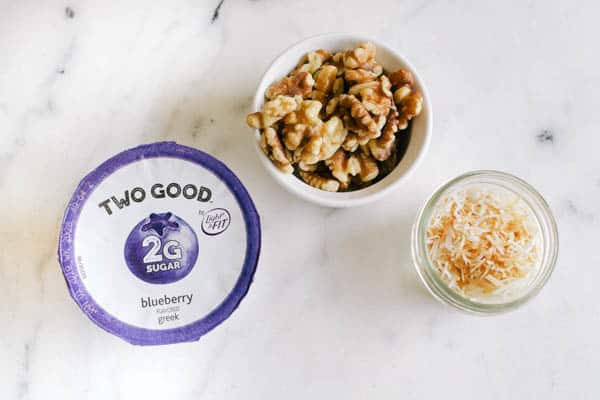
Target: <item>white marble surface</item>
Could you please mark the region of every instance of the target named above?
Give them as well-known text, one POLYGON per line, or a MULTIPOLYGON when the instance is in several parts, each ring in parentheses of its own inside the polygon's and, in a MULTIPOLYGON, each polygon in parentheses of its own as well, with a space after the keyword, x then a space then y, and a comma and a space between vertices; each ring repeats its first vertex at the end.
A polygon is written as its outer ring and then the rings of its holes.
POLYGON ((600 303, 598 299, 600 219, 600 54, 597 50, 599 4, 595 2, 537 1, 245 1, 225 0, 216 13, 218 1, 1 1, 0 11, 0 399, 298 399, 345 398, 580 399, 598 397, 597 368, 600 362, 600 303), (237 312, 225 323, 197 343, 151 348, 134 347, 100 330, 81 313, 68 294, 56 258, 57 234, 63 209, 80 177, 109 156, 136 144, 169 139, 200 148, 224 160, 245 182, 262 216, 264 247, 253 287, 237 312), (256 158, 244 120, 257 80, 272 58, 288 45, 307 36, 328 31, 358 32, 386 41, 404 53, 424 75, 434 106, 434 137, 426 160, 406 185, 373 206, 342 210, 321 209, 290 196, 271 180, 256 158), (552 279, 538 297, 519 311, 493 318, 469 317, 439 304, 426 292, 413 269, 409 252, 409 233, 417 208, 437 184, 464 171, 483 168, 500 169, 517 174, 532 183, 547 197, 557 217, 561 238, 560 259, 552 279))

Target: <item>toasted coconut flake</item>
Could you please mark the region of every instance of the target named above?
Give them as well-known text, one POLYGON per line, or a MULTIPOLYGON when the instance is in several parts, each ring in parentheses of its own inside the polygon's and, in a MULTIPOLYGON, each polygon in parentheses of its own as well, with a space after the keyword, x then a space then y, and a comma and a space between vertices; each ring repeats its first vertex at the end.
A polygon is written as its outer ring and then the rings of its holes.
POLYGON ((474 186, 456 190, 448 194, 439 201, 434 210, 428 225, 426 242, 430 259, 443 280, 453 289, 465 297, 483 301, 493 298, 500 299, 516 295, 516 291, 532 276, 539 263, 540 248, 539 229, 531 212, 520 197, 506 190, 488 187, 474 186))

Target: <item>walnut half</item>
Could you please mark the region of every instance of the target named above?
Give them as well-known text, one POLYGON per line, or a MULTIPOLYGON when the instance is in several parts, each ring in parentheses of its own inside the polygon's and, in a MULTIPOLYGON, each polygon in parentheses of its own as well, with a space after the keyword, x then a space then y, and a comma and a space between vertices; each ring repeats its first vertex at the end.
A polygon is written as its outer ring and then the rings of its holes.
POLYGON ((299 95, 306 99, 312 91, 315 82, 311 74, 299 71, 289 76, 285 77, 279 81, 274 83, 269 86, 265 94, 267 99, 274 99, 278 96, 282 95, 289 96, 294 96, 299 95))
POLYGON ((291 156, 282 144, 276 131, 271 127, 267 127, 262 131, 261 136, 260 145, 265 153, 280 170, 287 173, 293 173, 293 168, 291 164, 291 156))
POLYGON ((299 174, 304 181, 311 186, 325 191, 334 192, 338 192, 340 184, 337 180, 328 178, 322 176, 317 173, 312 172, 300 171, 299 174))

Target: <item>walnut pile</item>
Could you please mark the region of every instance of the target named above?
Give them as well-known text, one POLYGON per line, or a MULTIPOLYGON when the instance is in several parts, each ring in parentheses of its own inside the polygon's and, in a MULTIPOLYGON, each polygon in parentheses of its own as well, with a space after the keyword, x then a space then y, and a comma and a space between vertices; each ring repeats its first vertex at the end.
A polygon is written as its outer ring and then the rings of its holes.
POLYGON ((394 168, 402 157, 397 146, 396 136, 409 128, 411 119, 419 115, 422 109, 423 97, 415 88, 412 73, 403 69, 387 74, 376 60, 376 47, 371 43, 363 43, 357 48, 332 54, 322 49, 309 52, 299 64, 286 77, 270 85, 266 91, 263 109, 247 116, 247 125, 261 131, 260 145, 264 152, 279 169, 287 173, 293 173, 308 184, 319 189, 333 192, 355 190, 365 187, 382 178, 394 168))

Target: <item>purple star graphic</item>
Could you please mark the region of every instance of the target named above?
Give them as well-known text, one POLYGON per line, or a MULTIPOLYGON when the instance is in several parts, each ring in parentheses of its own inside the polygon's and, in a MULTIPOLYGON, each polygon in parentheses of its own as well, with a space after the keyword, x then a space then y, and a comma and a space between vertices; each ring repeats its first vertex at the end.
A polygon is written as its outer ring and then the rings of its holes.
POLYGON ((145 232, 151 229, 153 230, 161 236, 162 236, 165 229, 171 229, 175 230, 179 228, 179 224, 174 221, 168 221, 172 216, 171 211, 166 213, 160 214, 151 213, 149 217, 150 221, 142 226, 141 230, 145 232))

